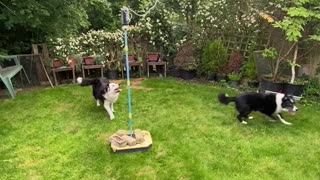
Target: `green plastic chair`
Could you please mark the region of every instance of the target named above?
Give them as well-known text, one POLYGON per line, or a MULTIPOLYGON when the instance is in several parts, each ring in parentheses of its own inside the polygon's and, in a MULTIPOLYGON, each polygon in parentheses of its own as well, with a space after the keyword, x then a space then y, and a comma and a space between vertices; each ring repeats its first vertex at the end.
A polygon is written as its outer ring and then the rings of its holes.
POLYGON ((3 68, 2 68, 0 64, 0 80, 3 81, 10 94, 12 98, 15 98, 16 94, 12 84, 11 79, 13 77, 22 70, 24 73, 29 83, 31 83, 23 67, 20 63, 18 59, 18 56, 14 55, 10 56, 1 56, 0 54, 0 62, 6 60, 14 60, 15 64, 15 65, 3 68))

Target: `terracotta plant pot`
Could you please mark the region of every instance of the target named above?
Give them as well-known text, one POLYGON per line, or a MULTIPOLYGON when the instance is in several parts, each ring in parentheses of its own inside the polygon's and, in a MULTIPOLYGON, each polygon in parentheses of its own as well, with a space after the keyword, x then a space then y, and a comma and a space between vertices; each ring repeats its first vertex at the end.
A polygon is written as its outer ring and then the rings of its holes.
POLYGON ((155 62, 159 60, 159 54, 148 54, 147 56, 147 60, 150 62, 155 62))
POLYGON ((128 55, 128 60, 130 61, 134 61, 135 60, 134 55, 128 55))
POLYGON ((84 63, 87 65, 94 65, 95 63, 94 58, 92 57, 85 57, 84 59, 84 63))
MULTIPOLYGON (((128 55, 128 61, 131 62, 135 61, 135 56, 133 55, 128 55)), ((126 57, 124 54, 123 58, 123 62, 126 62, 126 57)))
POLYGON ((63 60, 57 59, 53 61, 53 67, 58 68, 64 66, 64 63, 61 61, 63 60))

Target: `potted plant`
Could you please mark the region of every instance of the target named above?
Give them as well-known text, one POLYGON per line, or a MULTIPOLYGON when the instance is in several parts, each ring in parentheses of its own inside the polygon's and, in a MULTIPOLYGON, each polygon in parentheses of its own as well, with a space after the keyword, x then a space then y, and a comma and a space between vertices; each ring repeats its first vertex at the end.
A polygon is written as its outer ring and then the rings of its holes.
MULTIPOLYGON (((133 48, 129 48, 128 51, 128 61, 131 62, 136 60, 135 57, 136 53, 134 49, 133 48)), ((123 58, 123 62, 126 62, 126 55, 124 50, 123 55, 124 53, 123 58)))
POLYGON ((64 65, 63 61, 59 58, 58 59, 54 59, 52 62, 52 66, 55 68, 59 68, 63 66, 64 66, 64 65))
POLYGON ((195 77, 196 75, 197 63, 194 56, 194 48, 192 42, 186 42, 181 48, 176 55, 176 56, 174 59, 174 64, 179 71, 181 78, 186 79, 191 79, 195 77))
POLYGON ((247 78, 247 83, 249 87, 254 88, 258 87, 259 83, 258 80, 258 76, 255 62, 253 54, 253 50, 254 46, 251 46, 249 52, 249 56, 247 60, 242 68, 243 75, 247 78))
POLYGON ((305 79, 300 78, 296 78, 294 83, 288 82, 290 83, 284 83, 284 87, 283 89, 284 93, 295 96, 301 97, 304 91, 305 85, 307 81, 303 80, 305 79))
POLYGON ((190 62, 180 69, 180 75, 182 79, 188 80, 194 78, 196 75, 196 71, 197 65, 195 61, 191 61, 193 62, 190 62))
POLYGON ((232 86, 238 86, 240 83, 241 75, 240 73, 236 73, 232 72, 234 73, 228 74, 229 85, 230 84, 232 86))
POLYGON ((278 53, 276 49, 274 48, 266 48, 265 50, 261 51, 255 51, 254 54, 256 61, 256 65, 259 72, 262 78, 260 84, 261 84, 260 91, 264 93, 267 89, 267 91, 278 92, 283 92, 283 83, 281 79, 280 81, 279 74, 279 69, 282 58, 280 58, 278 53))
POLYGON ((96 59, 92 56, 87 56, 83 58, 84 60, 84 64, 87 65, 94 65, 95 63, 94 59, 96 59))
POLYGON ((229 84, 233 86, 238 86, 240 83, 241 75, 240 73, 242 65, 243 60, 242 56, 239 51, 234 49, 231 54, 228 66, 228 76, 229 84))
POLYGON ((155 62, 159 60, 160 56, 158 53, 151 53, 147 54, 147 60, 150 62, 155 62))
POLYGON ((207 44, 202 55, 200 68, 199 69, 200 73, 205 73, 209 80, 214 78, 212 77, 216 77, 217 81, 221 80, 226 79, 226 69, 225 71, 228 62, 227 59, 228 55, 227 54, 227 50, 224 46, 221 40, 216 40, 212 42, 208 44, 207 44))

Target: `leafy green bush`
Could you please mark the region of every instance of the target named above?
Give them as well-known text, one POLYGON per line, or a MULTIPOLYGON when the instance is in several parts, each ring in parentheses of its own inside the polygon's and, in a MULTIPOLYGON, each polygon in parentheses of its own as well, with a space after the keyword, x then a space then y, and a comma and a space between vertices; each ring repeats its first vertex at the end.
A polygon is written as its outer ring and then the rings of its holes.
POLYGON ((304 94, 307 95, 319 95, 320 93, 320 86, 319 82, 317 78, 313 78, 311 79, 310 79, 308 83, 305 87, 304 94))
POLYGON ((241 74, 239 73, 230 73, 232 74, 228 74, 228 79, 232 81, 237 81, 241 79, 241 74))
POLYGON ((250 48, 249 52, 249 56, 247 61, 245 63, 243 67, 243 72, 244 76, 246 76, 249 80, 250 81, 256 81, 258 76, 258 73, 257 72, 255 60, 253 54, 253 48, 250 48))
POLYGON ((224 46, 221 40, 216 40, 207 45, 204 50, 201 61, 201 65, 200 69, 201 73, 205 73, 207 75, 212 75, 216 73, 220 73, 220 74, 224 73, 223 69, 224 70, 228 68, 225 68, 228 62, 227 55, 227 50, 224 46))

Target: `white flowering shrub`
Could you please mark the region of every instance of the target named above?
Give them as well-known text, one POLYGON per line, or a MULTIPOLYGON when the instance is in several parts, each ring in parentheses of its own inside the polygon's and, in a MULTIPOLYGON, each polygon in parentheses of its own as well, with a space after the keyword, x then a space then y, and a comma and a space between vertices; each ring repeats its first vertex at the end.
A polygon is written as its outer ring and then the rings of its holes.
POLYGON ((123 34, 121 30, 117 30, 116 32, 108 32, 101 30, 96 31, 91 29, 88 33, 84 33, 77 37, 73 37, 62 39, 64 38, 58 38, 51 41, 51 45, 55 58, 65 59, 69 56, 75 55, 88 56, 96 56, 103 57, 103 59, 112 61, 116 55, 115 53, 122 47, 123 43, 123 34))

